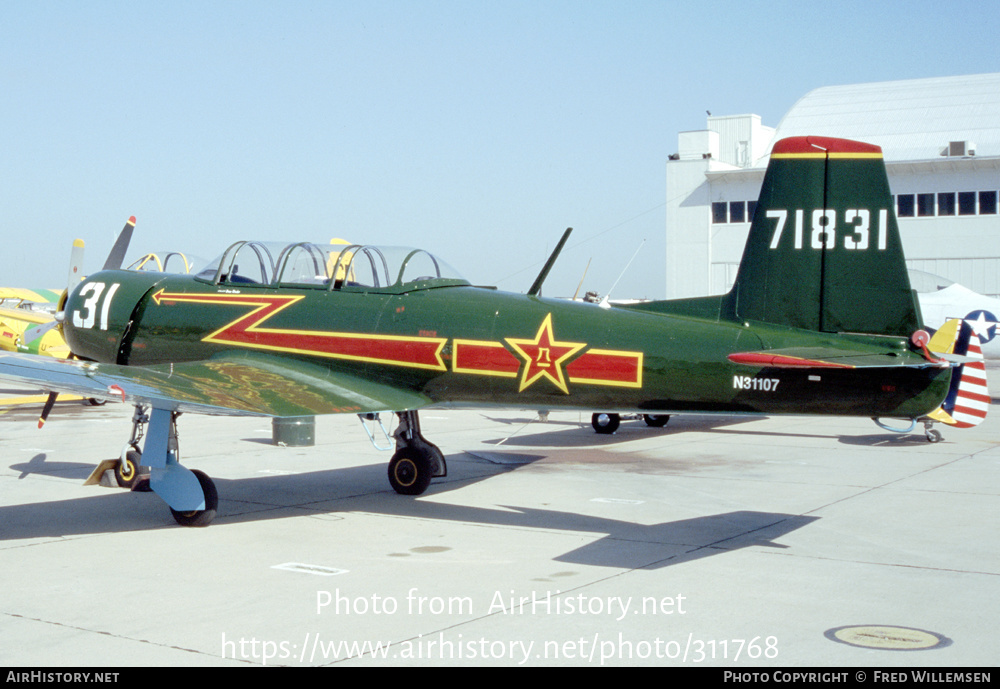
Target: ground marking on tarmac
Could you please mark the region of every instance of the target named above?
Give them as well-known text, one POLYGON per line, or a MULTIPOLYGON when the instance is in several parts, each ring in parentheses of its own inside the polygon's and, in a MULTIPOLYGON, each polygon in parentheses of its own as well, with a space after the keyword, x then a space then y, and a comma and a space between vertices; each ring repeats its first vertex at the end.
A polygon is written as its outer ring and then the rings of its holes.
POLYGON ((858 647, 885 650, 923 650, 950 645, 950 639, 930 631, 912 628, 887 625, 859 625, 835 628, 827 631, 824 635, 830 640, 858 647))
POLYGON ((637 505, 642 504, 646 501, 616 498, 594 498, 590 501, 595 502, 616 504, 620 504, 637 505))
POLYGON ((347 570, 322 566, 291 562, 272 566, 275 569, 322 576, 333 576, 346 573, 349 571, 347 570))

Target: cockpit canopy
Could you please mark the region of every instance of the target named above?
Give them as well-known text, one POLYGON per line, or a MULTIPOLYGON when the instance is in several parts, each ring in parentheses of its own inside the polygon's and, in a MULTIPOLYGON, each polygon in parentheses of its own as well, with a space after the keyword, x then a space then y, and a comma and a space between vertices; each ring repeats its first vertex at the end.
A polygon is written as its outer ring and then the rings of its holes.
POLYGON ((469 283, 447 264, 424 250, 401 247, 387 247, 341 243, 319 244, 304 242, 289 244, 253 241, 241 241, 232 245, 219 257, 211 262, 197 275, 198 279, 218 285, 247 285, 396 293, 469 283))

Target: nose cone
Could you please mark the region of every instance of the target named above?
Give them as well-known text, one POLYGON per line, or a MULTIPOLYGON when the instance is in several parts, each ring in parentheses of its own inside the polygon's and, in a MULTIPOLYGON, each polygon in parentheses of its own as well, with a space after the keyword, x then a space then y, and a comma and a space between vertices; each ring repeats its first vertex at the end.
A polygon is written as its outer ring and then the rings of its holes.
POLYGON ((121 341, 128 329, 135 307, 161 276, 157 274, 146 274, 137 272, 113 270, 96 273, 74 288, 67 296, 61 320, 64 336, 72 352, 79 357, 107 363, 117 363, 121 341))

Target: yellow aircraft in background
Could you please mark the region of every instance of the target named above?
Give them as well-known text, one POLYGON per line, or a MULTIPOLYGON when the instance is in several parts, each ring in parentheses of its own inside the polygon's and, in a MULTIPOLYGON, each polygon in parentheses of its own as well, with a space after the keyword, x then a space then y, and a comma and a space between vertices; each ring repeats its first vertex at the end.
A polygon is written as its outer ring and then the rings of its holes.
MULTIPOLYGON (((73 243, 66 290, 11 288, 0 288, 0 350, 42 355, 65 359, 69 357, 70 350, 63 337, 56 315, 70 289, 83 279, 82 266, 84 241, 76 238, 73 243), (11 307, 3 306, 8 301, 13 303, 11 307)), ((129 218, 114 245, 104 268, 120 266, 128 247, 136 220, 134 216, 129 218)), ((0 404, 6 406, 35 403, 46 399, 46 406, 50 409, 55 395, 5 397, 0 404)), ((82 399, 77 396, 63 399, 82 399)))
POLYGON ((0 307, 0 350, 13 351, 65 358, 69 355, 69 349, 56 326, 54 313, 24 308, 8 308, 0 307))
MULTIPOLYGON (((60 331, 56 328, 55 313, 60 302, 68 290, 11 288, 0 287, 0 349, 5 350, 67 358, 70 353, 60 331)), ((81 273, 84 242, 78 238, 73 244, 67 286, 72 287, 83 277, 81 273)), ((129 220, 134 226, 134 219, 129 220)))

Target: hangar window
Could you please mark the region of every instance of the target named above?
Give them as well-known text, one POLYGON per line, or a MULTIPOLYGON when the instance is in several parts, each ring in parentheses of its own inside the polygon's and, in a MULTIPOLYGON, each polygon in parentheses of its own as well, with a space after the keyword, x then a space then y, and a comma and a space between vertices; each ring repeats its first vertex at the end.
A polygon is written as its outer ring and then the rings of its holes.
POLYGON ((729 220, 733 223, 740 223, 745 222, 745 202, 739 201, 741 202, 730 202, 729 207, 729 220))
POLYGON ((958 192, 958 215, 976 215, 976 192, 958 192))
POLYGON ((752 221, 755 211, 756 205, 756 201, 747 201, 747 220, 752 221))
POLYGON ((956 196, 954 192, 949 192, 945 193, 937 193, 938 211, 938 216, 952 216, 956 214, 956 196))
POLYGON ((934 198, 935 196, 933 193, 917 194, 917 214, 921 217, 933 216, 935 208, 934 198))
POLYGON ((897 217, 914 217, 915 213, 915 198, 913 194, 900 194, 897 198, 897 217))
POLYGON ((712 202, 712 222, 717 224, 719 223, 727 223, 727 203, 723 202, 712 202))
POLYGON ((997 213, 997 191, 981 191, 979 194, 979 211, 980 215, 992 215, 997 213))

